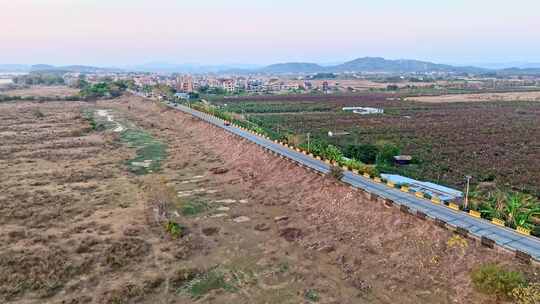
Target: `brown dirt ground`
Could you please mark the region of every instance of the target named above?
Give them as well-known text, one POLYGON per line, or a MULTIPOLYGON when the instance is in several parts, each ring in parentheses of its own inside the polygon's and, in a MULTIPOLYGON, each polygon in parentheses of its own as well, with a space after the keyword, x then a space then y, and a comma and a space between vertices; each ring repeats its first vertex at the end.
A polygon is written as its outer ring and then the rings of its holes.
POLYGON ((407 98, 407 100, 430 103, 441 103, 464 102, 474 102, 497 101, 540 101, 540 92, 509 92, 505 93, 489 93, 467 94, 454 94, 438 96, 427 96, 413 97, 407 98))
POLYGON ((258 147, 184 114, 136 97, 125 97, 112 101, 104 101, 93 104, 70 102, 28 103, 0 103, 0 242, 5 245, 0 247, 0 302, 17 303, 309 303, 304 296, 306 290, 316 290, 320 297, 319 303, 495 303, 492 299, 474 292, 469 279, 470 270, 482 262, 492 261, 523 271, 538 281, 536 268, 519 264, 507 253, 487 249, 468 239, 464 247, 451 246, 448 242, 453 233, 379 203, 371 202, 358 192, 266 153, 258 147), (92 131, 80 113, 83 108, 111 109, 118 118, 127 119, 148 131, 168 145, 168 155, 161 172, 143 176, 131 175, 122 162, 134 156, 135 151, 119 143, 117 133, 92 131), (187 268, 201 272, 215 267, 222 269, 238 289, 232 291, 214 290, 196 300, 179 291, 187 268), (162 227, 165 218, 185 225, 187 234, 180 238, 172 238, 162 227), (193 216, 182 216, 181 207, 196 201, 205 202, 210 208, 204 212, 193 216), (250 220, 240 223, 234 222, 242 215, 250 220), (37 107, 45 117, 35 117, 37 107))
POLYGON ((29 96, 50 97, 64 97, 76 95, 79 93, 79 90, 65 86, 32 86, 32 87, 21 89, 8 90, 2 93, 3 94, 11 96, 29 96))

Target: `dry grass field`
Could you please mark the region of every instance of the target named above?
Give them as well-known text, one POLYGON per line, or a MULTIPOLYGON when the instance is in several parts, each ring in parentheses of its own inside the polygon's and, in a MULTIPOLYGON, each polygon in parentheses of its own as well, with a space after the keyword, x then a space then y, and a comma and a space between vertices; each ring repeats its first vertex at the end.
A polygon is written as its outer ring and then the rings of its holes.
POLYGON ((76 95, 79 93, 79 89, 70 88, 66 86, 33 86, 29 88, 10 90, 1 93, 10 96, 19 96, 23 97, 28 96, 51 97, 64 97, 76 95))
POLYGON ((493 298, 474 292, 469 277, 471 270, 482 263, 495 262, 509 269, 521 270, 532 280, 540 280, 537 268, 520 264, 509 254, 482 247, 473 240, 457 238, 450 232, 378 202, 371 202, 362 194, 265 152, 257 146, 179 112, 137 97, 123 97, 115 100, 92 103, 70 102, 22 103, 0 103, 0 244, 0 303, 250 303, 494 303, 493 298), (160 149, 135 148, 138 141, 150 139, 166 145, 166 155, 161 159, 160 166, 144 172, 132 171, 130 160, 150 157, 160 149))

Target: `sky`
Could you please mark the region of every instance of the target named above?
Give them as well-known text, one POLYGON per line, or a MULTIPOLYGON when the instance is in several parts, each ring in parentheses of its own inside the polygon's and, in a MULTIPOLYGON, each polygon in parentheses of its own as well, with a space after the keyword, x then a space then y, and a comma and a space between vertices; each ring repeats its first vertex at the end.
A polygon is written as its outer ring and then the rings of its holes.
POLYGON ((106 66, 122 66, 153 62, 213 64, 265 64, 296 61, 326 63, 340 62, 366 56, 376 56, 394 59, 418 59, 444 63, 464 64, 500 62, 540 62, 540 0, 375 0, 249 0, 0 0, 0 64, 29 64, 44 63, 60 65, 79 64, 106 66))

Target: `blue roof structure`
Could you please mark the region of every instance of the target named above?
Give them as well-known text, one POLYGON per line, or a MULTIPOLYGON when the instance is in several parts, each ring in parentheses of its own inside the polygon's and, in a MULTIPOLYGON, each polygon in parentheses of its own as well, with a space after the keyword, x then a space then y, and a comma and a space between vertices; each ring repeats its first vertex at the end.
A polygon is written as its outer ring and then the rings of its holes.
POLYGON ((428 194, 434 197, 439 197, 443 201, 447 202, 451 201, 455 201, 463 197, 463 193, 460 191, 433 183, 429 182, 424 182, 416 180, 406 177, 398 175, 390 174, 381 174, 382 178, 387 180, 396 184, 406 184, 412 190, 416 192, 420 192, 428 194))

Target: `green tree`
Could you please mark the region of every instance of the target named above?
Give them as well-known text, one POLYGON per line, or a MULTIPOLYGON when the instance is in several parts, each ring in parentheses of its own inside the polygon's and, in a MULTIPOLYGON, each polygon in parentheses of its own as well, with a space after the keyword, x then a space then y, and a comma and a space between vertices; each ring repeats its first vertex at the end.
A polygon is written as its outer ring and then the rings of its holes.
POLYGON ((394 156, 396 156, 400 154, 400 148, 395 145, 391 143, 383 143, 378 146, 378 153, 376 159, 376 161, 377 165, 381 165, 392 166, 394 161, 394 156))
POLYGON ((373 164, 376 162, 378 153, 379 153, 379 149, 375 145, 367 144, 363 144, 359 145, 347 145, 344 151, 345 156, 349 158, 353 158, 359 160, 363 163, 368 164, 373 164))

